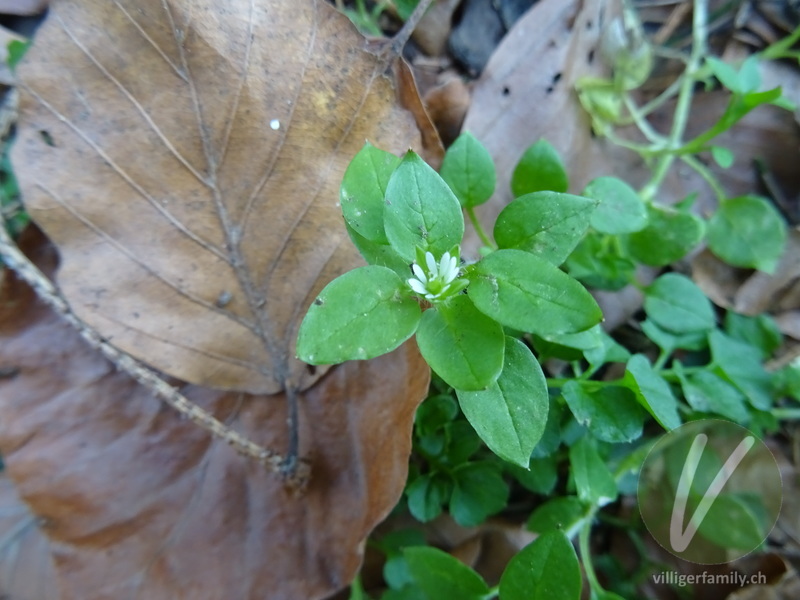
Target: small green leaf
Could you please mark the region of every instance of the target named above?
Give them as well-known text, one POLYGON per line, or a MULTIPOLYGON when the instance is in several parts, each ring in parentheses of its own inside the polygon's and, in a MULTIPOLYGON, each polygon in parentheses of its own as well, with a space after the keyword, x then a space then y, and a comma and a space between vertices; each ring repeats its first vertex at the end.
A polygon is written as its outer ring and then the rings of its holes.
POLYGON ((682 389, 687 402, 695 410, 699 412, 715 413, 740 424, 745 424, 751 419, 745 404, 745 397, 739 390, 711 371, 700 371, 686 376, 681 376, 682 389))
POLYGON ((568 273, 582 283, 592 288, 608 290, 617 290, 629 284, 635 277, 636 264, 621 250, 618 236, 611 236, 590 231, 583 239, 568 258, 564 265, 568 273))
POLYGON ((423 523, 431 521, 441 514, 443 505, 451 493, 452 487, 449 481, 437 472, 420 475, 408 486, 406 492, 409 510, 414 518, 423 523))
POLYGON ((411 273, 409 263, 402 259, 389 244, 381 244, 368 240, 352 229, 348 223, 345 223, 345 227, 352 242, 361 255, 369 265, 386 267, 392 270, 402 278, 407 278, 411 273))
POLYGON ((440 305, 425 311, 417 329, 417 343, 422 355, 434 371, 449 385, 459 390, 483 390, 496 381, 503 367, 505 337, 501 326, 477 310, 467 296, 459 295, 440 305))
POLYGON ((485 390, 471 392, 458 389, 456 391, 463 413, 489 448, 501 458, 524 467, 528 466, 532 450, 542 436, 546 424, 549 405, 549 397, 544 375, 538 362, 525 344, 511 337, 506 337, 505 362, 499 378, 485 390))
POLYGON ((310 364, 333 364, 351 360, 370 359, 394 350, 414 333, 420 320, 420 307, 404 290, 405 283, 390 269, 377 266, 360 267, 344 274, 327 285, 313 302, 300 327, 296 350, 298 358, 310 364))
POLYGON ((449 505, 449 511, 451 515, 460 525, 468 527, 480 524, 489 516, 502 510, 507 504, 509 492, 509 487, 502 477, 500 472, 494 464, 485 461, 463 464, 452 471, 455 482, 449 505))
POLYGON ((549 261, 557 266, 564 262, 577 245, 589 226, 589 220, 598 203, 589 199, 568 194, 546 191, 541 191, 521 196, 506 206, 497 218, 494 229, 494 236, 499 248, 513 248, 527 251, 549 261))
POLYGON ((364 588, 362 584, 360 574, 354 579, 351 585, 350 589, 349 600, 368 600, 369 596, 365 592, 364 588))
POLYGON ((507 249, 494 252, 477 263, 468 275, 471 283, 468 289, 469 296, 479 310, 506 326, 519 330, 537 334, 544 337, 564 333, 578 332, 590 328, 601 321, 602 313, 594 298, 576 281, 550 263, 523 251, 507 249))
POLYGON ((629 351, 615 340, 601 328, 601 343, 599 346, 585 350, 584 353, 586 360, 593 366, 603 365, 608 362, 627 362, 631 355, 629 351))
POLYGON ((500 580, 499 591, 502 600, 579 600, 581 596, 582 580, 581 572, 576 553, 570 541, 561 531, 551 531, 541 535, 533 542, 524 548, 510 560, 500 580))
POLYGON ((718 330, 714 330, 709 337, 713 362, 726 379, 732 383, 743 392, 752 406, 760 410, 768 411, 772 407, 774 391, 771 376, 763 367, 761 363, 761 354, 758 348, 731 338, 718 330))
POLYGON ((760 503, 761 512, 765 511, 760 496, 748 498, 742 493, 721 493, 715 499, 704 519, 699 524, 698 533, 718 546, 724 548, 750 551, 761 546, 765 538, 769 533, 760 521, 757 512, 754 508, 760 503))
POLYGON ((739 79, 739 74, 733 66, 715 57, 706 57, 706 62, 711 69, 713 74, 725 88, 734 93, 744 93, 749 90, 743 89, 739 79))
POLYGON ((616 500, 618 493, 616 483, 612 474, 606 464, 600 456, 595 446, 594 440, 588 436, 584 436, 571 446, 569 454, 571 469, 579 499, 587 503, 602 506, 616 500))
POLYGON ((644 229, 648 221, 646 206, 636 191, 623 181, 614 177, 599 177, 590 182, 585 189, 583 195, 599 201, 599 205, 591 216, 590 225, 596 230, 603 233, 614 234, 632 233, 644 229))
POLYGON ((677 273, 667 273, 662 275, 645 290, 644 308, 649 318, 662 328, 674 334, 683 334, 707 331, 713 329, 716 325, 715 315, 711 303, 699 287, 690 279, 677 273))
POLYGON ((703 331, 684 334, 677 334, 666 331, 657 325, 652 320, 647 319, 641 323, 642 330, 649 339, 666 352, 671 353, 676 349, 699 350, 706 348, 708 344, 707 337, 707 333, 703 331))
POLYGON ((730 168, 733 164, 735 160, 735 156, 731 150, 725 147, 719 146, 711 146, 711 153, 714 160, 721 168, 726 169, 730 168))
POLYGON ((31 40, 24 41, 18 40, 11 40, 7 46, 7 56, 6 63, 10 70, 14 72, 19 62, 24 56, 32 44, 31 40))
POLYGON ((459 465, 464 463, 482 447, 481 441, 474 429, 467 421, 461 420, 457 420, 445 426, 449 441, 446 450, 446 456, 448 464, 453 465, 459 465))
POLYGON ((677 401, 668 384, 653 368, 645 356, 638 353, 629 359, 626 368, 626 374, 622 382, 633 390, 640 404, 667 430, 673 429, 682 423, 677 410, 677 401))
POLYGON ((640 231, 630 234, 627 240, 627 247, 633 258, 644 264, 654 266, 664 266, 674 263, 685 256, 700 243, 705 233, 705 221, 692 214, 678 211, 672 208, 654 205, 648 208, 648 225, 640 231))
POLYGON ((350 163, 344 175, 340 189, 340 203, 343 215, 348 226, 359 235, 369 241, 381 244, 388 244, 384 228, 384 198, 390 177, 401 161, 397 156, 379 149, 367 142, 350 163))
POLYGON ((445 154, 440 171, 440 175, 453 191, 461 204, 465 208, 479 205, 487 201, 494 192, 496 181, 496 176, 494 164, 489 153, 483 145, 469 132, 464 132, 456 140, 445 154))
POLYGON ((417 409, 415 417, 415 428, 419 435, 429 434, 437 431, 456 417, 458 413, 458 406, 455 400, 450 395, 444 394, 428 397, 417 409))
POLYGON ((576 420, 587 428, 599 440, 614 443, 624 443, 632 441, 641 436, 645 416, 633 393, 627 388, 619 386, 607 386, 591 391, 576 381, 569 381, 562 389, 562 393, 576 420))
POLYGON ((566 192, 568 188, 568 179, 566 171, 557 152, 553 146, 544 139, 540 139, 525 151, 516 166, 511 179, 511 186, 512 194, 516 197, 539 191, 545 191, 566 192))
POLYGON ((755 196, 744 196, 736 198, 724 200, 709 222, 708 229, 708 242, 712 252, 733 266, 754 268, 770 273, 774 272, 786 244, 787 234, 786 224, 781 215, 769 201, 755 196))
POLYGON ((384 225, 387 238, 396 252, 408 262, 416 261, 418 248, 424 252, 430 251, 436 259, 460 244, 464 233, 464 223, 461 207, 456 197, 441 177, 416 154, 410 150, 390 178, 385 196, 384 225))
POLYGON ((763 359, 770 358, 783 342, 783 335, 774 319, 765 313, 753 317, 739 314, 732 311, 727 311, 725 319, 725 329, 727 334, 736 339, 759 349, 763 359))
POLYGON ((411 574, 416 584, 429 600, 457 599, 462 600, 480 600, 488 594, 489 588, 481 577, 473 570, 452 556, 438 549, 432 547, 423 546, 419 547, 410 547, 403 550, 411 574))
POLYGON ((532 492, 544 495, 550 495, 554 489, 558 479, 557 465, 554 457, 547 457, 543 458, 531 458, 527 469, 521 467, 516 465, 507 464, 507 469, 523 487, 532 492))
POLYGON ((564 496, 554 498, 537 507, 531 515, 526 526, 528 530, 542 534, 555 530, 563 532, 568 537, 572 537, 588 513, 588 505, 575 496, 564 496))

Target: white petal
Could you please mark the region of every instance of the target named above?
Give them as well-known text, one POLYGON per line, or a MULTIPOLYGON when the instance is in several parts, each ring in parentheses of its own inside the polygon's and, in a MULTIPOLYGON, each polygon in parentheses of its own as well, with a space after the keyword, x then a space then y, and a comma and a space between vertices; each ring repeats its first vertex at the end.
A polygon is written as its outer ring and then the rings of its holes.
POLYGON ((414 263, 412 266, 412 271, 417 278, 422 282, 426 284, 428 280, 423 270, 418 264, 414 263))
POLYGON ((443 278, 446 276, 447 271, 450 260, 449 252, 445 252, 441 258, 439 264, 439 276, 443 278))
POLYGON ((430 280, 437 279, 439 271, 434 257, 431 252, 426 252, 426 262, 428 267, 428 271, 430 276, 430 280))
POLYGON ((456 277, 458 273, 458 259, 454 256, 448 260, 447 264, 443 264, 440 276, 443 282, 448 283, 453 281, 456 277))
POLYGON ((407 282, 413 291, 419 294, 426 295, 427 293, 427 289, 424 284, 420 281, 416 279, 408 279, 407 282))

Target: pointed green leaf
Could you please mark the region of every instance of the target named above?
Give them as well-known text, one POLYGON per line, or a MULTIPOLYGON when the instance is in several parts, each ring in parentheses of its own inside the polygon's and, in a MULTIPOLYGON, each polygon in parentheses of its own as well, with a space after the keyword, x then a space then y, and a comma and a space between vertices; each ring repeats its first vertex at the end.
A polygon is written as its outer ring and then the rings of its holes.
POLYGON ((594 298, 576 281, 550 263, 523 251, 507 249, 494 252, 477 263, 468 275, 471 283, 467 293, 479 310, 506 326, 546 337, 552 335, 577 332, 590 328, 601 321, 602 313, 594 298))
POLYGON ((597 451, 594 440, 588 436, 584 436, 571 447, 569 453, 571 469, 579 499, 587 503, 602 506, 615 500, 618 494, 616 482, 608 467, 597 451))
POLYGON ((438 549, 431 547, 422 546, 405 548, 403 553, 408 564, 409 570, 416 584, 422 591, 426 598, 430 600, 456 599, 461 600, 480 600, 487 595, 489 588, 480 576, 476 572, 454 557, 438 549))
POLYGON ((368 141, 353 159, 345 172, 340 189, 340 203, 343 215, 349 227, 364 238, 370 241, 384 244, 388 243, 384 229, 384 198, 390 177, 400 162, 399 157, 374 147, 368 141))
POLYGON ((566 171, 560 158, 554 147, 544 139, 540 139, 526 150, 516 166, 511 179, 511 189, 514 197, 519 197, 525 194, 540 191, 566 192, 568 188, 568 180, 566 171))
POLYGON ((344 274, 327 285, 313 302, 300 327, 296 350, 298 358, 310 364, 333 364, 346 361, 373 358, 394 350, 414 333, 420 320, 420 307, 406 292, 405 283, 392 271, 385 267, 369 266, 359 268, 344 274))
POLYGON ((521 485, 528 490, 541 495, 550 495, 553 491, 558 480, 557 463, 555 457, 546 457, 544 458, 531 458, 527 469, 521 467, 516 465, 507 464, 507 469, 521 485))
POLYGON ((640 354, 636 354, 629 359, 626 369, 626 374, 623 381, 636 395, 638 401, 665 429, 670 430, 680 425, 681 421, 677 409, 677 401, 668 384, 654 369, 646 357, 640 354))
POLYGON ((499 248, 513 248, 527 251, 556 265, 560 265, 575 248, 586 231, 597 202, 580 196, 548 191, 541 191, 521 196, 505 207, 497 218, 494 229, 494 236, 499 248))
POLYGON ((758 348, 734 339, 715 329, 709 336, 709 340, 713 362, 721 374, 743 392, 752 406, 760 410, 770 410, 773 403, 774 388, 771 376, 764 368, 761 363, 761 354, 758 348))
POLYGON ((436 373, 450 386, 462 390, 483 390, 496 380, 502 369, 505 344, 505 337, 500 325, 477 310, 465 295, 458 295, 446 303, 425 311, 420 322, 416 338, 421 354, 436 373))
POLYGON ((771 203, 762 198, 754 196, 743 196, 723 201, 708 223, 708 240, 710 249, 719 257, 734 266, 754 268, 770 273, 774 272, 786 244, 787 236, 787 227, 783 218, 771 203))
POLYGON ((677 273, 666 273, 660 277, 645 290, 644 308, 649 318, 662 328, 674 334, 683 334, 707 331, 713 329, 716 325, 715 313, 711 303, 699 287, 687 277, 677 273))
POLYGON ((590 182, 584 190, 583 195, 599 201, 599 205, 591 217, 591 226, 599 232, 614 234, 632 233, 644 229, 648 219, 646 206, 636 191, 623 181, 616 177, 598 177, 590 182))
POLYGON ((484 146, 470 132, 463 132, 446 152, 440 171, 440 175, 453 191, 461 204, 465 208, 479 205, 487 201, 493 193, 496 185, 496 177, 495 168, 491 156, 484 146))
POLYGON ((461 409, 480 437, 493 452, 507 461, 526 467, 529 463, 531 452, 542 436, 545 428, 549 406, 548 390, 541 367, 525 344, 511 337, 506 337, 505 362, 499 378, 485 390, 469 392, 460 389, 456 390, 461 409))
POLYGON ((353 244, 369 265, 386 267, 392 270, 399 275, 402 279, 407 278, 411 275, 410 264, 402 259, 394 250, 390 245, 373 242, 365 238, 352 229, 348 223, 345 223, 346 230, 353 244))
POLYGON ((551 531, 541 535, 533 542, 524 548, 511 559, 502 576, 499 585, 500 599, 505 600, 579 600, 581 596, 582 580, 581 571, 575 550, 567 537, 561 531, 551 531))
POLYGON ((610 386, 589 390, 576 381, 569 381, 562 389, 562 393, 576 420, 587 428, 599 440, 614 443, 625 443, 641 437, 645 415, 634 394, 627 388, 619 386, 610 386))
POLYGON ((411 262, 416 260, 416 248, 431 252, 437 260, 444 254, 460 244, 464 233, 464 223, 461 207, 456 197, 439 175, 416 154, 409 151, 390 178, 385 196, 384 223, 386 235, 392 247, 404 260, 411 262))
POLYGON ((551 499, 536 508, 529 518, 526 526, 528 530, 542 534, 551 531, 561 531, 570 538, 575 534, 576 530, 585 518, 589 510, 589 505, 585 503, 575 496, 564 496, 551 499))
POLYGON ((693 409, 699 412, 716 413, 740 424, 745 424, 751 419, 746 406, 744 395, 732 385, 711 371, 700 371, 683 377, 679 371, 683 392, 687 402, 693 409))

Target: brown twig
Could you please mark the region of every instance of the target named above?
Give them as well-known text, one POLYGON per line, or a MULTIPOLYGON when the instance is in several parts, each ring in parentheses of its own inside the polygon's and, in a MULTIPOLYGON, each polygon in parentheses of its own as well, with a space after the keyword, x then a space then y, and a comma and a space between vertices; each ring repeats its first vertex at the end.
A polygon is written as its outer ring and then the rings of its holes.
POLYGON ((53 284, 18 248, 7 233, 4 224, 0 221, 0 258, 37 292, 39 297, 75 329, 91 346, 99 351, 119 369, 125 372, 167 404, 213 436, 224 440, 238 452, 256 460, 274 472, 285 476, 290 487, 301 490, 308 481, 310 469, 307 462, 299 460, 288 473, 285 458, 275 451, 263 447, 249 440, 214 417, 208 412, 190 401, 175 388, 162 379, 159 374, 108 343, 98 332, 91 328, 75 315, 66 301, 53 284))

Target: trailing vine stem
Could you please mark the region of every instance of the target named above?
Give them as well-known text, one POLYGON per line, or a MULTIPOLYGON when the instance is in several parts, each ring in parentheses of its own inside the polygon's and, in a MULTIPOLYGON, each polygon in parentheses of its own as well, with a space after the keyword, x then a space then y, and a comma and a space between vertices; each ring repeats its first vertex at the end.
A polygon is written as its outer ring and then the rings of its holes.
POLYGON ((166 382, 158 373, 108 343, 100 334, 77 317, 55 286, 19 249, 6 231, 4 224, 0 221, 0 257, 8 267, 33 288, 37 295, 78 332, 85 341, 121 370, 127 374, 172 408, 215 437, 225 441, 241 454, 255 460, 273 472, 282 475, 290 488, 301 491, 306 485, 310 475, 309 463, 299 460, 292 470, 288 471, 285 457, 274 451, 256 444, 220 421, 207 411, 190 401, 174 387, 166 382))

